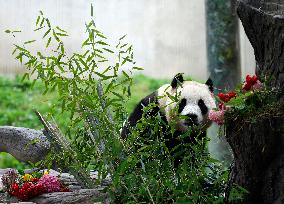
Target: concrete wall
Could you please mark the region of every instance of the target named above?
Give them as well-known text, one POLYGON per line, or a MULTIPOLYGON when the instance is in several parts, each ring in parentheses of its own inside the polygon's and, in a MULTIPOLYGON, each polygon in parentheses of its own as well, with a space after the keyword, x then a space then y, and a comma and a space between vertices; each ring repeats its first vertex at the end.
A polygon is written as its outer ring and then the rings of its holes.
MULTIPOLYGON (((65 43, 69 52, 75 51, 80 48, 81 43, 83 39, 84 27, 84 23, 90 18, 90 4, 94 1, 94 6, 97 26, 110 38, 110 43, 116 44, 116 39, 127 33, 129 43, 133 43, 137 63, 145 68, 143 74, 161 78, 172 77, 175 73, 182 72, 197 79, 205 80, 208 74, 206 68, 207 64, 206 55, 206 44, 205 7, 204 0, 180 0, 176 1, 170 0, 95 0, 97 1, 86 0, 0 0, 0 74, 11 74, 23 72, 23 68, 15 61, 11 55, 12 49, 12 44, 21 40, 28 40, 38 38, 32 31, 39 10, 42 10, 49 19, 69 32, 70 37, 65 43), (16 36, 16 40, 2 31, 7 29, 20 29, 24 31, 16 36)), ((241 36, 242 66, 247 69, 249 63, 253 62, 252 51, 243 34, 241 36)), ((39 49, 44 50, 40 44, 32 44, 33 50, 39 49)))

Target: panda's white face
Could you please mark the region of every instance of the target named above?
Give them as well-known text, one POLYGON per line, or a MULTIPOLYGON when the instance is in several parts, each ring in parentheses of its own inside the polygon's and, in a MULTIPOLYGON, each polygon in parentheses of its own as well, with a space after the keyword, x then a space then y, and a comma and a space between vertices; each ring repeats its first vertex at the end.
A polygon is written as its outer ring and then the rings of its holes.
POLYGON ((203 129, 207 129, 211 123, 208 119, 208 114, 210 110, 216 108, 215 100, 213 94, 209 89, 208 85, 200 83, 193 81, 184 81, 180 86, 172 88, 169 84, 161 87, 158 91, 158 95, 163 97, 159 99, 159 104, 164 106, 164 112, 168 121, 169 122, 175 120, 177 125, 177 129, 181 131, 186 131, 189 126, 195 125, 199 126, 203 129), (168 94, 178 97, 178 102, 173 102, 168 96, 168 94), (176 113, 177 114, 185 117, 177 117, 176 113), (174 114, 173 110, 175 110, 174 114))
POLYGON ((204 126, 207 128, 208 125, 210 125, 208 118, 209 111, 215 108, 216 108, 215 100, 213 95, 210 91, 207 85, 192 81, 187 81, 182 84, 182 87, 177 87, 177 92, 179 96, 178 111, 179 114, 183 116, 188 116, 188 118, 186 119, 182 119, 181 124, 183 127, 184 125, 186 129, 189 126, 195 125, 199 125, 204 126))

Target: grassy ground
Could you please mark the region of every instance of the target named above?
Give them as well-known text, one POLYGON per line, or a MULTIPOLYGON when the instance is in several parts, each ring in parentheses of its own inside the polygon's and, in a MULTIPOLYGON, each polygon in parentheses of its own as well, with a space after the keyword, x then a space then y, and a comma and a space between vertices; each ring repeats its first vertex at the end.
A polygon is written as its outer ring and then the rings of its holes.
MULTIPOLYGON (((51 112, 55 113, 59 113, 59 101, 56 92, 45 94, 47 95, 42 95, 44 89, 44 85, 37 82, 33 88, 31 88, 31 82, 22 82, 21 77, 17 77, 14 79, 8 79, 1 77, 0 80, 0 125, 2 126, 6 125, 15 126, 19 126, 37 129, 43 129, 34 112, 35 109, 44 114, 51 112)), ((134 107, 143 97, 157 89, 161 85, 169 82, 169 80, 159 80, 141 75, 134 76, 134 83, 131 91, 132 95, 127 105, 128 112, 130 112, 134 107)), ((0 153, 0 168, 13 168, 22 169, 25 165, 15 160, 11 155, 4 153, 0 153)), ((59 114, 55 114, 58 115, 55 119, 59 126, 63 128, 66 121, 67 115, 59 114)))

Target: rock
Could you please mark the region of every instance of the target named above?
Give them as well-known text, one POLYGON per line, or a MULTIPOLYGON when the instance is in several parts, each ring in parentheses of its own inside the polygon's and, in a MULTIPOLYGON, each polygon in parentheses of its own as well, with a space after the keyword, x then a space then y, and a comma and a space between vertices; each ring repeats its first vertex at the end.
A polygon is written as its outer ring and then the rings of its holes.
POLYGON ((77 203, 84 204, 92 204, 96 202, 106 203, 110 203, 109 199, 108 198, 108 194, 103 192, 103 188, 99 188, 97 189, 81 189, 76 191, 70 192, 59 192, 44 194, 33 199, 30 201, 32 202, 40 204, 51 204, 49 203, 56 204, 79 204, 77 203))
POLYGON ((21 127, 5 126, 0 126, 0 152, 5 152, 9 153, 17 159, 24 162, 30 162, 35 163, 41 160, 46 156, 49 151, 50 144, 45 136, 42 131, 26 128, 21 127))

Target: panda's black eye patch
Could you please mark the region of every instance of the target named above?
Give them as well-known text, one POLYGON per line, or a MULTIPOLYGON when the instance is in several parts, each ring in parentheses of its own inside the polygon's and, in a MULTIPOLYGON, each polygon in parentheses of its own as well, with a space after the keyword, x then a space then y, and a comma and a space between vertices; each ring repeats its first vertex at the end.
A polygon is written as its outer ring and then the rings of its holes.
POLYGON ((181 113, 186 105, 187 102, 185 98, 183 98, 180 102, 178 108, 178 113, 181 113))
POLYGON ((199 99, 198 104, 199 107, 203 115, 204 115, 208 112, 208 108, 207 107, 202 99, 199 99))

